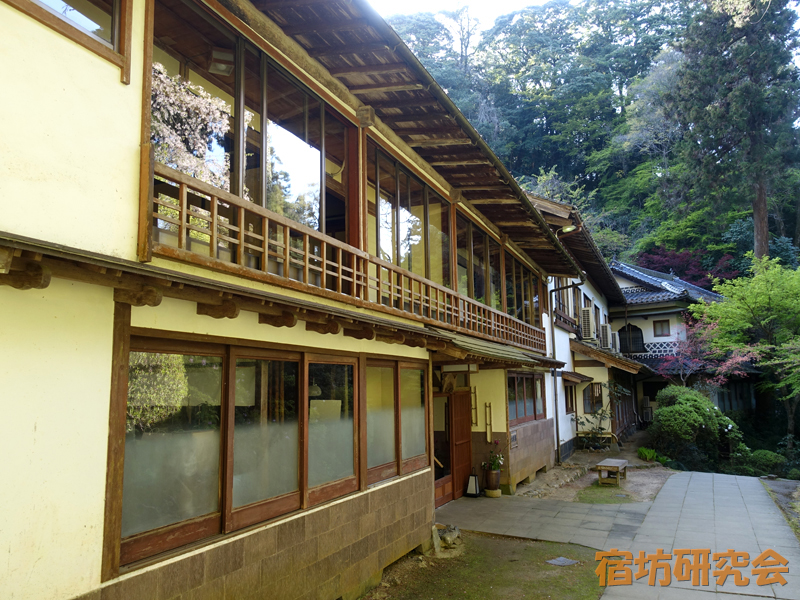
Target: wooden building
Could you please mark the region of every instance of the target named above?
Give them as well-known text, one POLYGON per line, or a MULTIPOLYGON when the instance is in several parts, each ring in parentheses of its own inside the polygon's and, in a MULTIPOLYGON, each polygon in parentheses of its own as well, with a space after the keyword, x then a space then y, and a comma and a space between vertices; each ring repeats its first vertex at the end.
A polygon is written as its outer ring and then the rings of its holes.
MULTIPOLYGON (((581 278, 580 266, 493 153, 394 32, 363 0, 3 0, 0 4, 4 129, 0 144, 0 341, 5 479, 0 498, 7 523, 0 532, 0 591, 5 598, 354 598, 395 559, 430 540, 434 503, 461 495, 467 475, 483 457, 476 441, 509 434, 508 381, 526 401, 515 401, 516 419, 530 419, 530 440, 552 463, 554 426, 545 404, 544 378, 559 363, 548 357, 548 277, 581 278)), ((509 484, 542 461, 522 459, 509 484)))

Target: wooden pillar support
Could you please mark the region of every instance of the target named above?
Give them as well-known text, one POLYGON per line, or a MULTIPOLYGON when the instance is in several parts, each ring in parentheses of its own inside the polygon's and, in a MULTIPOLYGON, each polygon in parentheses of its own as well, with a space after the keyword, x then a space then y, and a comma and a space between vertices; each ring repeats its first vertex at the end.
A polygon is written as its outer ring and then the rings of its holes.
POLYGON ((297 314, 293 312, 284 310, 280 315, 259 314, 259 323, 261 324, 270 325, 274 327, 294 327, 298 322, 297 314))
POLYGON ((344 329, 344 336, 351 337, 357 340, 374 340, 376 337, 376 333, 373 327, 364 327, 357 329, 344 329))
POLYGON ((11 269, 11 265, 15 256, 15 252, 13 248, 4 247, 0 247, 0 275, 4 275, 9 273, 11 269))
POLYGON ((220 305, 216 305, 200 303, 197 304, 197 314, 209 316, 216 319, 227 318, 233 319, 239 316, 240 308, 236 301, 232 299, 224 299, 220 305))
POLYGON ((382 342, 392 344, 404 344, 406 340, 405 336, 398 332, 381 332, 376 336, 376 340, 382 342))
POLYGON ((144 286, 140 291, 116 288, 114 290, 114 301, 125 304, 138 307, 148 306, 153 307, 159 306, 163 298, 162 292, 157 288, 150 286, 144 286))
POLYGON ((0 285, 7 285, 19 290, 40 289, 44 289, 49 286, 51 279, 51 273, 49 268, 38 263, 32 262, 25 263, 24 270, 11 270, 6 274, 0 274, 0 285))

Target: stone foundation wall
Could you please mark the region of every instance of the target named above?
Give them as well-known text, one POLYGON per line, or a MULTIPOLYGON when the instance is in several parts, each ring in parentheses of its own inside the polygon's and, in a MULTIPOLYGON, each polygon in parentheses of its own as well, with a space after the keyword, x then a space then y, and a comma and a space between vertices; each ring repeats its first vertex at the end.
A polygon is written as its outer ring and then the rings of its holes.
POLYGON ((509 450, 508 471, 504 470, 501 484, 505 493, 514 493, 518 483, 525 479, 535 477, 535 473, 542 468, 549 469, 555 465, 554 419, 545 419, 531 422, 511 428, 517 435, 517 447, 509 450))
POLYGON ((429 468, 419 472, 262 526, 213 544, 122 576, 83 596, 79 600, 103 600, 142 599, 155 600, 258 599, 281 600, 305 599, 332 600, 354 600, 379 581, 382 569, 430 539, 433 520, 433 477, 429 468))

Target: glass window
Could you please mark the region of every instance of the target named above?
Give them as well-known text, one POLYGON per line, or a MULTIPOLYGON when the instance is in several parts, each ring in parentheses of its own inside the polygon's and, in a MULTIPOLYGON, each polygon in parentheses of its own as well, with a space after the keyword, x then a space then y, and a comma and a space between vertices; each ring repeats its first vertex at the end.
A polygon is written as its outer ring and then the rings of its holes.
POLYGON ((517 419, 516 389, 516 379, 513 377, 508 377, 507 381, 508 393, 508 402, 509 420, 512 421, 517 419))
POLYGON ((451 268, 450 257, 450 205, 442 198, 429 190, 428 195, 428 226, 430 249, 430 273, 429 278, 435 282, 447 287, 451 285, 450 272, 451 268))
POLYGON ((669 320, 660 320, 658 321, 654 321, 654 336, 659 337, 665 337, 670 335, 669 320))
POLYGON ((375 366, 368 366, 366 372, 367 445, 367 467, 371 468, 395 461, 395 369, 391 367, 375 366))
POLYGON ((534 385, 535 391, 535 406, 536 418, 540 419, 545 417, 544 397, 543 386, 544 382, 542 377, 538 376, 530 382, 534 385))
POLYGON ((515 280, 515 262, 511 255, 506 252, 505 255, 505 279, 506 301, 506 313, 513 317, 517 317, 517 300, 515 280))
POLYGON ((353 365, 310 363, 308 370, 309 421, 308 438, 308 485, 312 487, 354 475, 354 415, 353 410, 354 400, 353 365))
POLYGON ((473 298, 478 301, 484 303, 488 303, 486 298, 487 278, 487 263, 488 261, 486 243, 486 234, 473 224, 472 227, 472 256, 473 298))
MULTIPOLYGON (((347 208, 348 204, 347 153, 348 149, 347 128, 343 122, 328 111, 325 115, 325 167, 326 175, 325 198, 325 233, 341 242, 348 242, 347 233, 347 208)), ((332 253, 334 248, 329 248, 332 253)))
POLYGON ((263 141, 262 136, 263 129, 262 122, 262 63, 261 55, 249 48, 245 54, 244 88, 245 94, 245 151, 244 180, 242 196, 258 205, 264 206, 264 187, 261 177, 262 173, 261 164, 263 157, 261 151, 263 141))
POLYGON ((219 511, 220 418, 220 405, 222 385, 222 361, 221 357, 138 352, 130 352, 127 406, 122 515, 122 538, 163 526, 219 511))
POLYGON ((493 308, 497 310, 502 310, 502 292, 501 269, 501 246, 491 238, 489 240, 489 293, 488 304, 493 308))
POLYGON ((234 442, 233 504, 235 508, 298 490, 299 438, 298 403, 298 380, 299 366, 297 362, 245 359, 237 359, 236 364, 234 442))
POLYGON ((396 235, 397 180, 396 175, 395 163, 379 154, 379 186, 378 209, 378 242, 379 258, 391 263, 395 262, 397 242, 396 235))
POLYGON ((398 218, 399 228, 399 266, 422 277, 426 276, 426 270, 425 233, 424 229, 425 217, 424 186, 419 181, 405 173, 401 173, 401 189, 398 218))
POLYGON ((38 0, 61 18, 75 26, 111 45, 112 41, 113 23, 112 14, 117 7, 109 0, 38 0))
MULTIPOLYGON (((526 416, 530 416, 534 415, 534 398, 536 395, 536 389, 535 381, 529 377, 524 378, 525 390, 525 412, 526 416)), ((536 399, 540 402, 540 397, 536 399)))
POLYGON ((313 229, 320 229, 320 174, 321 109, 320 102, 296 86, 270 64, 267 81, 267 122, 266 177, 267 181, 266 208, 313 229))
POLYGON ((425 454, 426 448, 425 405, 425 371, 422 369, 402 368, 400 372, 401 424, 402 458, 406 459, 425 454))
POLYGON ((470 296, 469 268, 471 244, 469 242, 469 221, 458 213, 456 219, 457 281, 457 291, 466 296, 470 296))

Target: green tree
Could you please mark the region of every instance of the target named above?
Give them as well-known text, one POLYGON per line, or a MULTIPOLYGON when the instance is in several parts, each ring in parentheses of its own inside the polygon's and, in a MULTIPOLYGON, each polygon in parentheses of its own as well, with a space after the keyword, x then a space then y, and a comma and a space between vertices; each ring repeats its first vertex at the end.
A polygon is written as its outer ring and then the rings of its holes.
POLYGON ((783 404, 786 412, 788 434, 794 437, 796 412, 800 397, 800 338, 800 270, 783 266, 778 259, 754 258, 751 270, 752 276, 719 283, 714 289, 725 297, 725 301, 708 304, 696 304, 690 309, 693 314, 709 323, 716 323, 714 344, 720 351, 751 351, 760 357, 757 363, 763 370, 765 386, 774 392, 783 404))
POLYGON ((755 9, 749 17, 741 12, 723 12, 710 6, 694 19, 680 48, 685 58, 676 92, 671 97, 672 108, 681 121, 685 132, 682 151, 691 190, 689 198, 695 203, 705 202, 751 204, 755 225, 754 252, 758 258, 768 255, 768 195, 787 169, 797 162, 795 123, 800 97, 798 71, 793 62, 798 42, 794 26, 797 16, 787 0, 753 0, 755 9))

